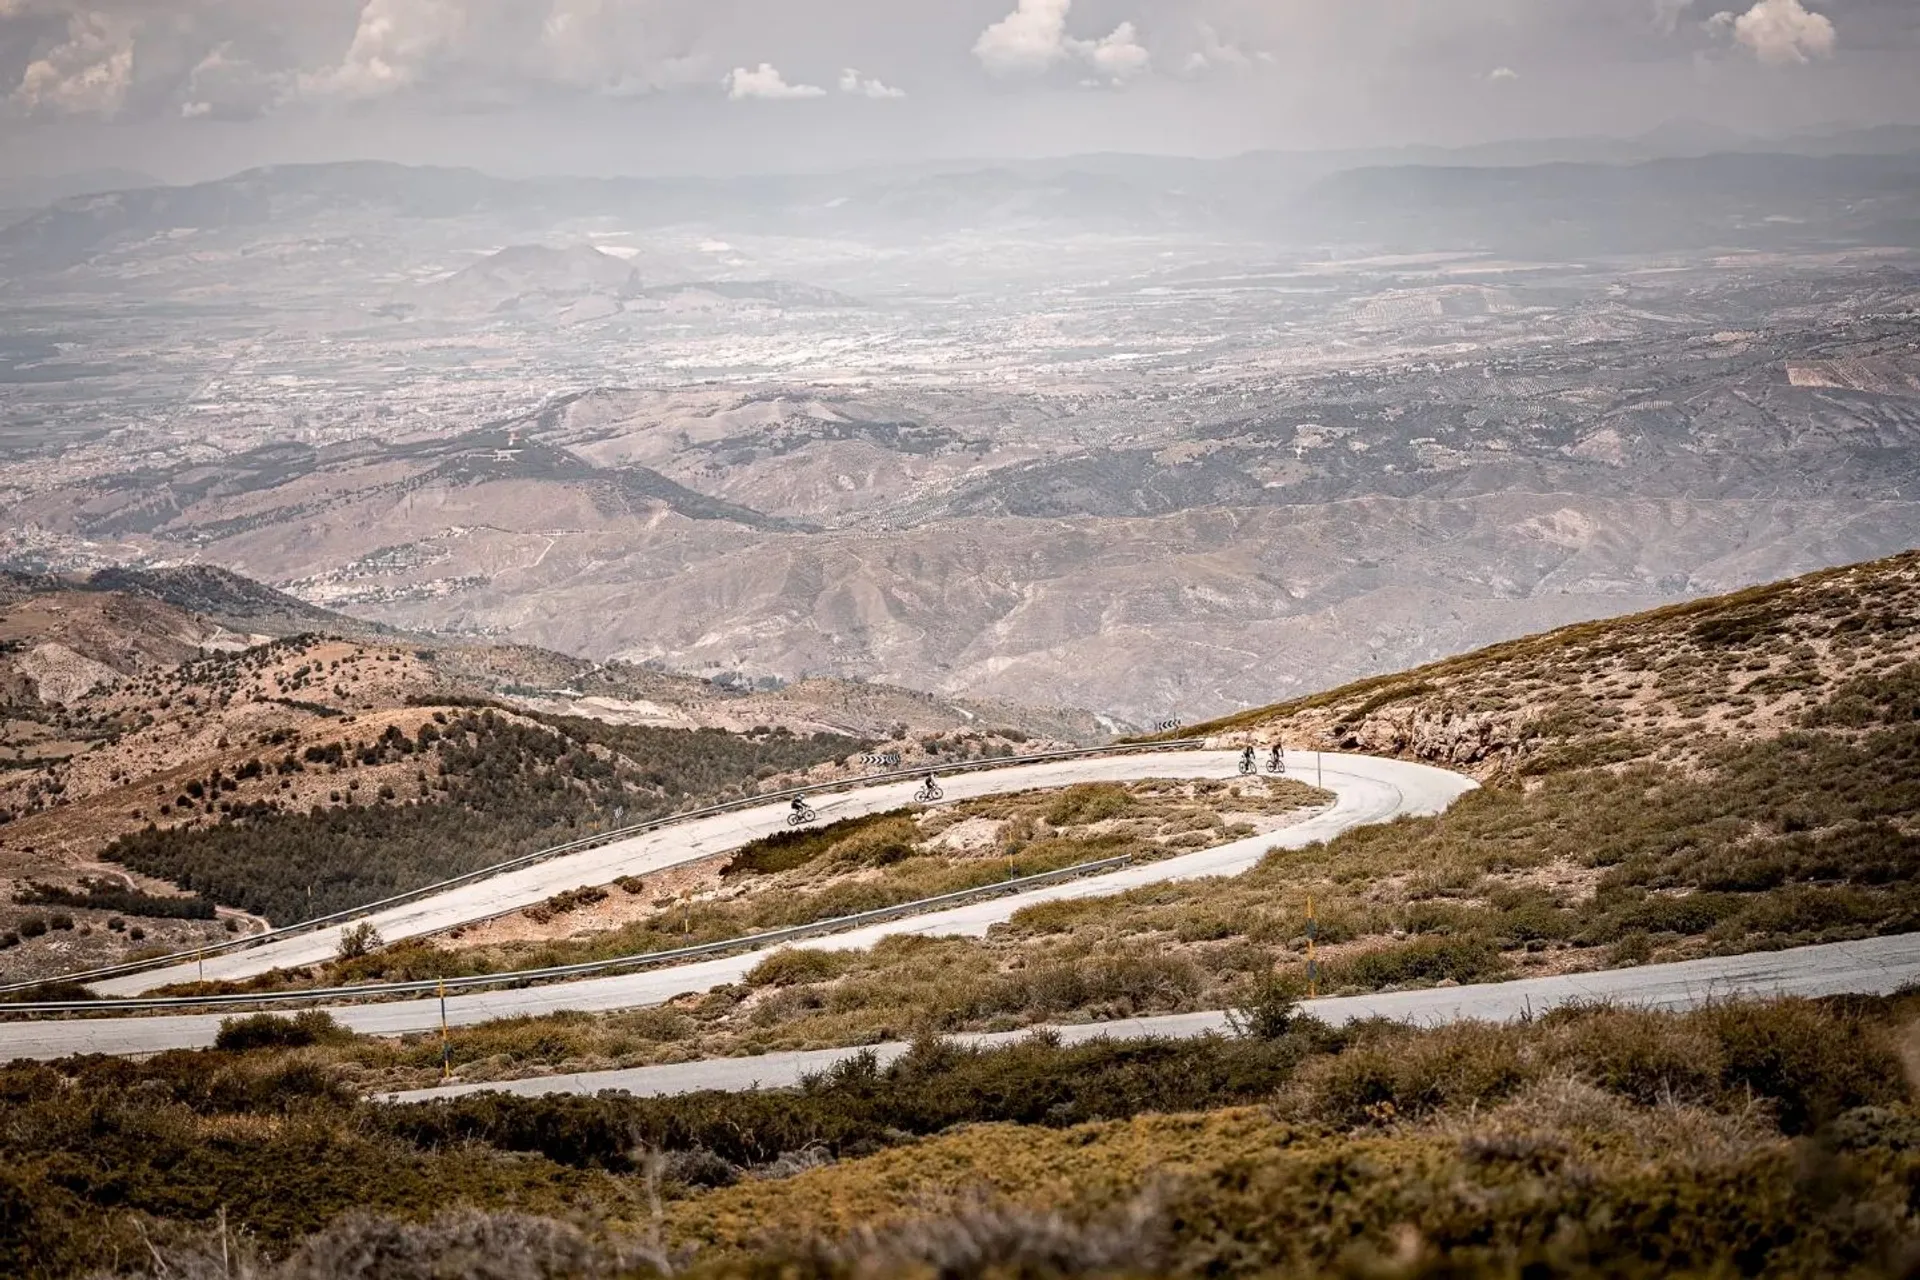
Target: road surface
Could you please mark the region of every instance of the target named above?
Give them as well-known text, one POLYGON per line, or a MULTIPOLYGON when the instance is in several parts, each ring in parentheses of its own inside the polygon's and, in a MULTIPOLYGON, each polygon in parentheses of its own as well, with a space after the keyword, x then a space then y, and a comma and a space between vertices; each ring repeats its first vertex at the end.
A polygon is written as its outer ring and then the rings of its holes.
MULTIPOLYGON (((1358 826, 1442 811, 1477 784, 1455 773, 1401 761, 1329 754, 1322 761, 1322 784, 1338 798, 1332 806, 1286 829, 1186 855, 792 944, 821 949, 863 948, 898 934, 978 936, 1028 905, 1108 894, 1152 883, 1241 873, 1274 849, 1303 848, 1358 826)), ((722 853, 784 827, 784 804, 690 822, 618 844, 571 855, 399 908, 374 920, 387 940, 445 928, 539 901, 564 888, 600 883, 722 853)), ((742 979, 765 955, 752 952, 680 965, 544 986, 449 996, 447 1019, 454 1026, 564 1011, 606 1011, 646 1006, 742 979)), ((77 1053, 139 1054, 211 1045, 222 1015, 201 1014, 0 1023, 0 1058, 55 1058, 77 1053)), ((1237 776, 1234 752, 1197 751, 1048 763, 953 776, 941 782, 949 801, 1092 781, 1133 781, 1151 778, 1231 778, 1237 776)), ((243 976, 273 967, 319 961, 331 954, 332 929, 206 961, 207 978, 243 976)), ((440 1001, 422 999, 329 1008, 340 1023, 365 1034, 395 1035, 438 1028, 440 1001)), ((918 783, 912 780, 822 796, 816 806, 824 822, 908 805, 918 783)), ((183 972, 161 970, 99 984, 101 990, 125 995, 193 976, 193 966, 183 972)), ((1315 779, 1315 756, 1302 752, 1287 759, 1295 778, 1315 779)))
MULTIPOLYGON (((1429 1025, 1461 1020, 1504 1021, 1572 1002, 1599 1001, 1657 1009, 1682 1009, 1715 999, 1790 995, 1887 994, 1920 981, 1920 934, 1576 975, 1308 1002, 1303 1010, 1334 1025, 1374 1016, 1429 1025)), ((655 1096, 705 1091, 787 1087, 864 1050, 834 1049, 766 1055, 486 1084, 458 1085, 393 1094, 392 1101, 420 1101, 486 1091, 534 1096, 558 1093, 593 1094, 610 1089, 655 1096)), ((1068 1044, 1104 1037, 1189 1038, 1232 1031, 1225 1013, 1210 1012, 1051 1028, 1068 1044)), ((991 1046, 1012 1042, 1034 1033, 1030 1031, 954 1036, 956 1043, 991 1046)), ((902 1041, 872 1047, 883 1065, 908 1050, 902 1041)))

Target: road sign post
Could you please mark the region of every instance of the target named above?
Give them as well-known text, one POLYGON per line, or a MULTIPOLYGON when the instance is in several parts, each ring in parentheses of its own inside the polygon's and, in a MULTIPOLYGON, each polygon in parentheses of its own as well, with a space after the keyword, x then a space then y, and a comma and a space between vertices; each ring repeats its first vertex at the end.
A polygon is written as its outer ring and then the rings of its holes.
POLYGON ((439 981, 438 992, 442 1042, 442 1076, 443 1082, 451 1080, 451 1052, 446 1001, 446 990, 444 976, 439 981))
POLYGON ((1316 952, 1317 924, 1314 908, 1313 898, 1309 894, 1307 901, 1306 938, 1308 989, 1308 999, 1317 999, 1317 985, 1318 973, 1316 952))

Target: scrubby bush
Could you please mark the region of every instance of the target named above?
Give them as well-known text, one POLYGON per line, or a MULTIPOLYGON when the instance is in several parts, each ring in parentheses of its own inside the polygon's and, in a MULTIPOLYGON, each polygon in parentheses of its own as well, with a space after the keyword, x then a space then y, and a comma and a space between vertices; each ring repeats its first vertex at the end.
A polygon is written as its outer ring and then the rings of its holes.
POLYGON ((363 920, 346 926, 341 931, 336 949, 336 958, 344 962, 363 959, 384 947, 384 940, 372 922, 363 920))
POLYGON ((331 1015, 322 1010, 308 1010, 289 1016, 266 1013, 223 1019, 215 1043, 216 1048, 235 1052, 264 1049, 299 1048, 351 1039, 352 1033, 341 1027, 331 1015))
POLYGON ((1056 828, 1091 824, 1123 816, 1136 807, 1137 800, 1124 785, 1113 783, 1087 783, 1072 786, 1063 791, 1044 813, 1045 821, 1056 828))
MULTIPOLYGON (((783 831, 747 844, 733 854, 722 871, 723 879, 744 875, 768 875, 797 869, 838 850, 842 846, 877 832, 898 834, 900 823, 911 829, 911 821, 896 813, 882 813, 838 821, 818 828, 783 831)), ((887 836, 881 835, 879 843, 886 844, 887 836)))
POLYGON ((746 976, 746 981, 753 986, 785 987, 805 983, 829 981, 846 972, 854 958, 847 953, 805 948, 787 948, 775 952, 757 964, 746 976))
POLYGON ((1367 990, 1389 986, 1447 981, 1470 983, 1492 979, 1504 973, 1506 966, 1497 946, 1488 938, 1464 935, 1419 937, 1403 943, 1357 953, 1326 965, 1326 982, 1329 987, 1356 986, 1367 990))

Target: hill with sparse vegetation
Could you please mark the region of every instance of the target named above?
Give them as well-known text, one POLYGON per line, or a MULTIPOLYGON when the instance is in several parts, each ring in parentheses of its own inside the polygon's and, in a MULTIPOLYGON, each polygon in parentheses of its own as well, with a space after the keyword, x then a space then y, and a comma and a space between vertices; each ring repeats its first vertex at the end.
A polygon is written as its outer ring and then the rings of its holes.
POLYGON ((1223 1008, 1274 977, 1305 990, 1310 901, 1322 995, 1566 973, 1920 931, 1920 554, 1827 573, 1681 608, 1558 632, 1202 728, 1225 751, 1246 740, 1384 753, 1478 771, 1486 783, 1441 815, 1357 829, 1327 844, 1274 853, 1240 877, 1181 882, 1030 907, 981 938, 899 938, 868 950, 817 954, 804 969, 770 962, 742 985, 682 998, 665 1009, 544 1027, 540 1053, 507 1049, 522 1033, 477 1029, 463 1038, 464 1071, 512 1075, 675 1060, 692 1045, 711 1055, 864 1043, 909 1029, 974 1030, 1223 1008))

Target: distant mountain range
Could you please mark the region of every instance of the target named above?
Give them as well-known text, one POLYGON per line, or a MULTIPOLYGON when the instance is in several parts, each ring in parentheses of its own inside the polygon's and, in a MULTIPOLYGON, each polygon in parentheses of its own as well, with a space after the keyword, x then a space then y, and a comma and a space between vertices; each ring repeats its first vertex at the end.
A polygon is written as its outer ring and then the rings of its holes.
MULTIPOLYGON (((1430 149, 1335 153, 1255 153, 1220 161, 1113 156, 739 179, 503 179, 465 169, 419 168, 372 162, 270 167, 192 186, 140 188, 67 198, 0 229, 0 261, 19 274, 59 268, 129 240, 191 230, 205 231, 359 218, 439 220, 616 217, 633 229, 717 219, 794 234, 918 235, 949 231, 1071 226, 1091 230, 1228 232, 1293 243, 1373 243, 1400 251, 1472 246, 1560 254, 1724 243, 1766 246, 1806 239, 1805 225, 1857 241, 1920 244, 1920 130, 1888 130, 1803 140, 1801 148, 1765 152, 1749 139, 1721 139, 1710 159, 1692 154, 1686 138, 1499 144, 1453 152, 1430 149)), ((618 274, 615 268, 580 259, 597 281, 618 274)), ((508 275, 528 264, 507 261, 483 269, 508 275)))

